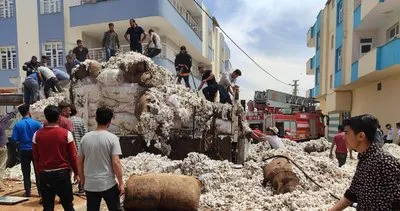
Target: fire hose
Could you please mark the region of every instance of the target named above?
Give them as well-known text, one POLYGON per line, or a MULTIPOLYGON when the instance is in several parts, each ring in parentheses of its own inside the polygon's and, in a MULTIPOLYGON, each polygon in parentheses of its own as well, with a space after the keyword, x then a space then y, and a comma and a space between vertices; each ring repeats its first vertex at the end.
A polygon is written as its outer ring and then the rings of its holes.
MULTIPOLYGON (((340 198, 319 184, 311 177, 296 163, 291 159, 286 156, 280 155, 274 155, 276 156, 267 157, 269 158, 264 158, 263 161, 272 160, 270 159, 279 158, 284 158, 291 162, 297 168, 305 175, 305 177, 317 186, 322 189, 328 192, 330 196, 336 199, 337 200, 341 200, 340 198)), ((351 207, 356 208, 356 205, 352 204, 351 207)))

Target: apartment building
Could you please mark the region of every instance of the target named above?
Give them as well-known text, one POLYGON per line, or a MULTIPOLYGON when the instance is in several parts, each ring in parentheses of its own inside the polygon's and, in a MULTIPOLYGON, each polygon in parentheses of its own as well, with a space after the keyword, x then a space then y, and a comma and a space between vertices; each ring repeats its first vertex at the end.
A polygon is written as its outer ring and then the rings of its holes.
POLYGON ((90 58, 103 61, 105 57, 101 42, 104 32, 108 30, 108 23, 113 22, 120 39, 122 52, 129 50, 129 46, 123 37, 129 25, 129 19, 134 18, 138 24, 146 30, 152 28, 160 35, 162 44, 162 54, 154 59, 156 63, 165 67, 175 74, 174 62, 175 56, 178 52, 181 45, 185 45, 193 58, 193 71, 198 81, 197 67, 201 64, 212 68, 217 76, 222 72, 229 69, 230 50, 226 44, 224 38, 215 21, 211 20, 202 9, 208 10, 201 0, 195 0, 203 7, 201 8, 192 0, 0 0, 0 26, 2 33, 0 33, 0 92, 16 92, 24 79, 25 74, 22 70, 22 65, 34 55, 39 57, 46 54, 50 59, 48 66, 63 69, 66 55, 76 46, 76 40, 81 39, 89 50, 90 58))
POLYGON ((330 117, 329 135, 330 139, 336 133, 338 124, 345 118, 367 113, 375 115, 379 119, 381 126, 389 123, 394 124, 400 121, 400 117, 397 113, 400 100, 396 94, 400 87, 400 41, 399 37, 400 1, 396 0, 328 0, 324 9, 319 12, 315 23, 307 33, 307 46, 317 49, 315 54, 306 64, 307 74, 315 76, 315 87, 308 92, 319 101, 321 110, 330 117))

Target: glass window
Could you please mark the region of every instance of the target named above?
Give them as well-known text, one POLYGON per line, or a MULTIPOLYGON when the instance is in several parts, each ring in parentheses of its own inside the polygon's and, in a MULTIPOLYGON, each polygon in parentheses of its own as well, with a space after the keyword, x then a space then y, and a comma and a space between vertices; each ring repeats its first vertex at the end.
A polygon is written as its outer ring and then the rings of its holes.
POLYGON ((342 70, 342 47, 341 47, 337 49, 337 55, 336 53, 337 57, 337 61, 336 66, 337 64, 336 72, 338 72, 342 70))
POLYGON ((13 0, 0 0, 0 19, 3 18, 8 18, 13 17, 14 13, 14 5, 13 0))
POLYGON ((61 12, 61 0, 40 0, 40 13, 43 14, 48 14, 57 13, 61 12))
POLYGON ((337 17, 338 17, 337 20, 337 25, 341 24, 343 22, 344 16, 344 9, 343 0, 341 0, 339 4, 338 2, 337 17))
POLYGON ((8 46, 6 47, 0 47, 0 58, 1 56, 0 70, 9 70, 16 69, 16 50, 15 46, 8 46))
POLYGON ((64 64, 64 53, 63 46, 61 42, 48 42, 50 43, 45 43, 43 47, 43 54, 48 57, 48 62, 50 63, 46 64, 50 67, 62 67, 64 64))
POLYGON ((387 41, 389 41, 393 39, 398 37, 399 33, 399 23, 397 23, 391 27, 387 30, 387 41))
POLYGON ((363 54, 368 53, 372 48, 373 42, 372 38, 365 38, 360 40, 360 53, 363 54))

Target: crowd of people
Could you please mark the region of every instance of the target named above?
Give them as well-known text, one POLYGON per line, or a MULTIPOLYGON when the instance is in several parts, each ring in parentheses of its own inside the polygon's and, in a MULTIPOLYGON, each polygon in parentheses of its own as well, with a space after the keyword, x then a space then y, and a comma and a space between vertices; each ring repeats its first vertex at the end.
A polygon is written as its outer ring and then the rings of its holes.
POLYGON ((109 210, 121 210, 120 203, 120 197, 124 192, 124 183, 122 179, 122 168, 119 157, 122 153, 118 137, 107 130, 111 123, 113 116, 113 110, 99 106, 96 112, 96 120, 98 127, 89 133, 82 119, 76 116, 76 108, 65 102, 61 102, 58 106, 48 105, 43 112, 47 121, 39 122, 31 117, 28 104, 21 105, 15 110, 4 116, 0 120, 0 180, 3 179, 7 154, 7 137, 4 132, 18 111, 23 118, 13 126, 11 141, 18 143, 18 148, 24 187, 24 197, 31 197, 31 164, 33 164, 38 194, 41 198, 40 202, 45 210, 54 210, 56 194, 60 199, 60 203, 66 211, 73 211, 73 186, 77 185, 76 195, 87 195, 87 210, 99 210, 101 199, 105 200, 109 210))

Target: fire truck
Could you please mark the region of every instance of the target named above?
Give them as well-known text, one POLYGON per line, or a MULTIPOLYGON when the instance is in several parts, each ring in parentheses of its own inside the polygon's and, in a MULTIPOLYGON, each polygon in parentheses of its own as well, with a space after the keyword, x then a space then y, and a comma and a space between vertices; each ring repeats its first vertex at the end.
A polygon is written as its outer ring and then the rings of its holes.
POLYGON ((295 141, 304 141, 312 139, 316 139, 324 136, 324 129, 323 116, 320 110, 315 110, 315 104, 318 103, 314 98, 307 98, 293 95, 273 90, 268 90, 264 91, 255 91, 254 101, 249 101, 247 104, 248 110, 246 115, 246 119, 252 129, 259 129, 265 133, 268 128, 275 126, 280 130, 278 136, 288 138, 295 141))

